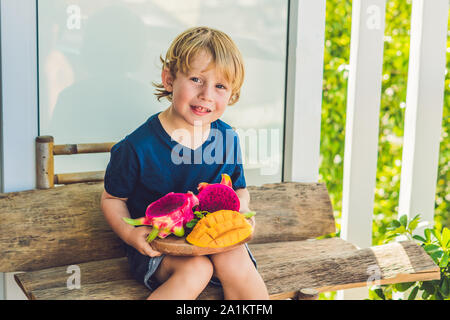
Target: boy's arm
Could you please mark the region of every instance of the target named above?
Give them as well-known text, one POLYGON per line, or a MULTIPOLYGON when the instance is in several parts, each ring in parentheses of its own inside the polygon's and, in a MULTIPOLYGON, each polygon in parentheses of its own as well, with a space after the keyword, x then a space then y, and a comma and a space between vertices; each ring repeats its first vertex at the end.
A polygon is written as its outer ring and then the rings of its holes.
MULTIPOLYGON (((249 209, 250 195, 247 189, 247 188, 236 189, 236 194, 237 194, 240 201, 240 208, 239 212, 244 213, 252 211, 249 209)), ((255 224, 255 217, 253 216, 249 219, 252 221, 253 225, 255 224)))
POLYGON ((137 249, 141 253, 152 257, 160 255, 160 253, 152 249, 145 239, 151 229, 148 227, 142 227, 136 228, 124 222, 122 218, 131 218, 126 204, 127 198, 117 198, 104 191, 101 198, 101 208, 106 220, 113 230, 123 241, 137 249))
POLYGON ((236 194, 237 194, 240 201, 240 210, 238 210, 242 213, 245 213, 250 211, 249 209, 250 195, 247 189, 247 188, 236 189, 236 194))

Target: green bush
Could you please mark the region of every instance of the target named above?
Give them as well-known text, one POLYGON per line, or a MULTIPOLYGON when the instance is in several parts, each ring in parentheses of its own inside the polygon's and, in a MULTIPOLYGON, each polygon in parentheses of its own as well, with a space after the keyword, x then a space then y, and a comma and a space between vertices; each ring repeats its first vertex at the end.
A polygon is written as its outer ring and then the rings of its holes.
MULTIPOLYGON (((379 129, 379 143, 373 221, 373 245, 381 244, 388 225, 398 216, 398 211, 404 122, 409 56, 411 1, 397 0, 388 0, 386 6, 385 42, 379 129)), ((347 87, 350 43, 352 7, 350 1, 327 0, 326 13, 323 94, 321 136, 321 164, 319 174, 319 180, 327 185, 337 221, 337 235, 339 236, 342 205, 343 166, 345 139, 345 130, 347 87)), ((445 83, 445 95, 435 206, 435 223, 437 228, 450 227, 449 186, 450 140, 449 135, 450 79, 447 73, 445 83)), ((450 62, 450 51, 447 51, 447 70, 450 62)))
MULTIPOLYGON (((382 244, 388 226, 399 215, 398 210, 402 153, 402 145, 409 59, 411 0, 386 0, 386 16, 385 37, 379 131, 379 142, 373 220, 372 241, 374 245, 382 244)), ((326 0, 326 13, 324 67, 321 137, 321 164, 319 172, 319 181, 326 183, 332 203, 337 224, 337 236, 339 236, 342 207, 342 195, 347 87, 350 46, 352 6, 351 1, 326 0)), ((438 230, 450 226, 450 186, 449 182, 450 144, 449 132, 450 124, 449 110, 450 106, 450 80, 448 72, 445 79, 444 105, 435 206, 435 225, 438 230)), ((447 50, 447 71, 450 63, 450 50, 447 50)), ((321 298, 332 299, 333 295, 321 296, 321 298)))
POLYGON ((420 297, 424 300, 450 300, 450 229, 445 227, 441 230, 436 228, 424 230, 424 236, 419 236, 414 233, 419 224, 420 218, 419 214, 408 222, 407 215, 403 215, 397 220, 392 221, 385 236, 385 243, 393 240, 400 236, 406 237, 409 241, 418 241, 423 248, 440 268, 440 280, 424 281, 400 283, 392 285, 385 285, 374 288, 370 295, 371 299, 378 300, 384 300, 392 298, 392 292, 405 292, 408 290, 407 300, 414 300, 420 297))

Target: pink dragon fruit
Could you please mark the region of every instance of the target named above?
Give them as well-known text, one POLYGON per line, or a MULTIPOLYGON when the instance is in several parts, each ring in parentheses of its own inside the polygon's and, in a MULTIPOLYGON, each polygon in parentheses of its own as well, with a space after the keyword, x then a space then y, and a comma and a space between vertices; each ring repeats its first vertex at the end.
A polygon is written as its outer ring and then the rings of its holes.
POLYGON ((136 219, 124 218, 122 219, 129 224, 136 226, 145 225, 149 225, 153 226, 151 233, 148 235, 147 240, 149 242, 153 241, 157 236, 160 238, 164 238, 172 233, 179 237, 184 236, 184 225, 194 218, 193 208, 199 205, 199 199, 191 192, 185 193, 177 193, 171 192, 154 202, 148 206, 144 217, 136 219))
POLYGON ((211 213, 216 211, 223 210, 227 210, 240 211, 240 201, 236 193, 232 188, 232 182, 230 177, 226 174, 222 174, 222 178, 221 183, 212 184, 204 183, 200 183, 198 186, 199 194, 197 195, 199 202, 198 211, 207 211, 211 213))

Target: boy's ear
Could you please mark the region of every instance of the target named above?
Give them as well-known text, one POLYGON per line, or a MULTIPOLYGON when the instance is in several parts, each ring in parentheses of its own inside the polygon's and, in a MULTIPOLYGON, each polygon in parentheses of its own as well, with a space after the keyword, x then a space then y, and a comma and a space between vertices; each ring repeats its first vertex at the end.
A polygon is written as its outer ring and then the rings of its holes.
POLYGON ((162 71, 161 77, 162 79, 162 83, 166 91, 171 92, 173 91, 173 77, 169 69, 165 68, 162 71))

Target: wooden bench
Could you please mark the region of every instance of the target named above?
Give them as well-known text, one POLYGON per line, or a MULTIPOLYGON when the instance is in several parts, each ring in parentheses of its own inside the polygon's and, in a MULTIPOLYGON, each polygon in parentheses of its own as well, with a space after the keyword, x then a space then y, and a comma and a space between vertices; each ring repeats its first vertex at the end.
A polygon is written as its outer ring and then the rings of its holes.
MULTIPOLYGON (((15 274, 15 280, 29 299, 145 299, 150 291, 131 277, 121 242, 106 222, 100 208, 100 199, 103 188, 103 181, 78 182, 82 180, 101 180, 102 173, 86 174, 81 180, 76 174, 63 176, 67 185, 53 187, 54 180, 62 177, 53 174, 53 156, 63 152, 78 153, 82 150, 92 151, 92 145, 53 146, 53 140, 49 137, 37 137, 38 184, 42 189, 0 194, 0 272, 24 272, 15 274), (81 275, 79 290, 68 286, 68 279, 71 275, 69 267, 74 265, 78 267, 81 275)), ((372 285, 416 281, 435 280, 440 278, 439 268, 422 248, 413 242, 407 241, 361 249, 340 238, 323 236, 335 233, 335 224, 332 207, 325 184, 285 182, 248 187, 251 197, 251 209, 257 212, 255 234, 249 246, 258 264, 258 269, 267 286, 271 299, 303 298, 316 297, 316 293, 372 285)), ((221 288, 209 285, 198 299, 223 299, 221 288)), ((107 152, 114 143, 94 145, 97 152, 107 152)))

